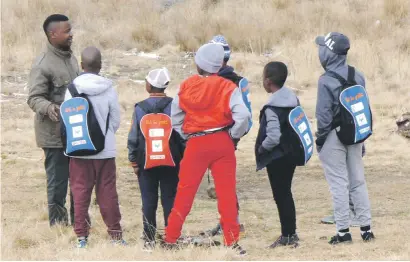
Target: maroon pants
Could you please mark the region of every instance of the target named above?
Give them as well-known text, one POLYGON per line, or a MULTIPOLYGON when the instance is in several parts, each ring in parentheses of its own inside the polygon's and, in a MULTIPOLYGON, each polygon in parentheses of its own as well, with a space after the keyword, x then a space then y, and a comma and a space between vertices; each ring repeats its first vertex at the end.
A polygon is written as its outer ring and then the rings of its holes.
POLYGON ((94 160, 90 159, 85 159, 71 158, 70 163, 70 183, 72 190, 74 201, 75 226, 74 231, 78 237, 89 236, 89 223, 88 210, 90 205, 93 187, 96 186, 96 192, 97 200, 103 220, 108 229, 108 234, 114 239, 122 239, 122 230, 120 224, 121 216, 119 208, 118 196, 116 189, 116 169, 115 158, 94 160))

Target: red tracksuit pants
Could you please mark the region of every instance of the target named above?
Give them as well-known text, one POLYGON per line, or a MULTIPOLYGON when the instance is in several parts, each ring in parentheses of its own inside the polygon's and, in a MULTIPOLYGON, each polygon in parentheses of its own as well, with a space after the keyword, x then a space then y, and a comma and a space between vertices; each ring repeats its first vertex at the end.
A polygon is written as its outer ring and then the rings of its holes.
POLYGON ((234 145, 227 132, 218 132, 216 133, 192 138, 188 140, 183 159, 180 164, 179 181, 173 208, 168 219, 168 225, 166 228, 166 237, 165 241, 169 243, 175 243, 180 236, 183 224, 191 209, 198 188, 207 169, 209 168, 214 179, 216 194, 217 194, 218 210, 221 217, 220 222, 223 229, 225 245, 229 246, 235 243, 239 240, 239 225, 237 219, 238 213, 236 191, 236 161, 234 145))

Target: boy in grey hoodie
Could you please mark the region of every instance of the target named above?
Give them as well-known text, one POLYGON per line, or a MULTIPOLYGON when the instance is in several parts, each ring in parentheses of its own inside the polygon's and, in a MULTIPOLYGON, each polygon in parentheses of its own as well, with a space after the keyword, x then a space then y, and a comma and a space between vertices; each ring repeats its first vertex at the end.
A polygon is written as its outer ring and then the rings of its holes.
POLYGON ((295 206, 291 190, 292 180, 296 165, 290 156, 285 153, 281 145, 286 142, 287 135, 292 131, 292 127, 287 123, 288 116, 291 110, 299 105, 298 97, 288 88, 284 86, 288 73, 286 65, 281 62, 270 62, 265 66, 263 74, 263 85, 266 92, 271 93, 268 101, 261 111, 260 116, 260 126, 255 146, 255 151, 257 171, 267 167, 268 175, 274 198, 278 209, 281 226, 281 235, 269 248, 288 245, 297 246, 299 238, 296 233, 296 219, 295 206))
MULTIPOLYGON (((78 238, 77 246, 84 249, 87 245, 89 232, 88 213, 93 187, 96 187, 97 200, 103 220, 108 228, 108 233, 115 244, 125 245, 126 243, 122 238, 122 231, 120 223, 121 217, 116 186, 116 166, 115 161, 116 153, 116 145, 115 134, 120 125, 120 109, 117 94, 115 90, 112 86, 112 81, 103 77, 98 75, 101 69, 101 53, 96 47, 88 47, 81 53, 81 66, 84 71, 81 75, 74 79, 73 84, 76 88, 79 94, 86 94, 93 106, 95 115, 102 130, 107 130, 105 136, 105 145, 104 150, 95 155, 70 158, 70 184, 73 192, 75 215, 75 226, 74 230, 78 238)), ((72 97, 68 89, 64 99, 67 100, 72 97)))
MULTIPOLYGON (((353 205, 357 220, 360 222, 361 234, 363 241, 369 241, 375 238, 371 230, 371 220, 370 203, 364 173, 364 167, 362 157, 364 153, 364 148, 362 143, 351 145, 346 145, 342 144, 337 135, 336 130, 340 125, 340 106, 339 97, 341 90, 341 83, 327 72, 332 71, 347 80, 348 76, 347 53, 350 48, 350 40, 344 35, 333 31, 325 36, 320 36, 315 39, 319 49, 319 60, 326 72, 318 80, 318 96, 316 110, 317 125, 316 142, 318 152, 333 199, 335 221, 338 233, 330 239, 329 244, 337 244, 343 242, 351 242, 352 238, 349 231, 350 219, 349 212, 349 194, 353 205)), ((365 80, 363 74, 355 69, 354 79, 357 84, 365 87, 365 80)))

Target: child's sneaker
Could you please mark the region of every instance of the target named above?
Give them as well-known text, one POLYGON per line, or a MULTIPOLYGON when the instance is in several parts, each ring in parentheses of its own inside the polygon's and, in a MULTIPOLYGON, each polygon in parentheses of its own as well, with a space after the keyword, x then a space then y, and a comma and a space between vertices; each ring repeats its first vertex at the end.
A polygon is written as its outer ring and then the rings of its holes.
POLYGON ((299 243, 298 244, 299 239, 297 234, 293 234, 293 235, 286 237, 281 235, 275 242, 268 247, 268 248, 272 249, 277 247, 280 246, 293 246, 294 248, 298 247, 299 243))
POLYGON ((235 251, 235 253, 239 256, 245 256, 247 255, 247 251, 241 247, 238 243, 236 243, 230 247, 235 251))
POLYGON ((160 246, 162 249, 169 250, 179 250, 180 248, 180 246, 176 243, 168 243, 164 241, 162 242, 161 242, 160 246))
POLYGON ((335 236, 331 237, 330 241, 328 243, 332 245, 335 245, 341 243, 350 243, 352 242, 352 238, 350 233, 348 232, 349 233, 344 233, 344 234, 342 237, 338 232, 335 236))
POLYGON ((121 240, 111 240, 111 243, 114 245, 122 246, 126 246, 129 244, 123 239, 119 239, 121 240))
POLYGON ((88 241, 87 237, 79 237, 77 241, 77 248, 86 248, 88 245, 88 241))
POLYGON ((156 241, 155 243, 155 241, 151 241, 147 240, 145 241, 144 242, 143 249, 141 249, 145 252, 152 252, 155 248, 156 241))
POLYGON ((222 233, 221 225, 219 223, 216 225, 217 226, 213 228, 200 233, 200 236, 212 237, 217 235, 221 235, 222 233))
POLYGON ((363 233, 361 233, 361 236, 364 242, 369 242, 375 239, 375 237, 372 231, 367 231, 363 233))
MULTIPOLYGON (((218 224, 215 228, 208 230, 205 231, 200 233, 200 236, 213 237, 213 236, 222 235, 223 233, 222 229, 220 224, 218 224)), ((245 236, 245 229, 243 224, 240 224, 240 236, 241 238, 245 236)))

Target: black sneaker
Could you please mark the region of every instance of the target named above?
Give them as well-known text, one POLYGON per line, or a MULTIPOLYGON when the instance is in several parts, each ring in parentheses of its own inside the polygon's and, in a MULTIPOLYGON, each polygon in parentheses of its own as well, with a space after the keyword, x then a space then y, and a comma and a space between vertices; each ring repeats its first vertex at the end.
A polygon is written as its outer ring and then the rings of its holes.
POLYGON ((352 238, 350 233, 345 233, 344 236, 340 236, 339 234, 334 235, 336 236, 331 237, 330 241, 328 243, 332 245, 335 245, 341 243, 350 243, 352 242, 352 238))
POLYGON ((295 248, 300 245, 298 244, 299 239, 297 234, 294 234, 288 237, 282 236, 281 236, 272 244, 267 248, 273 249, 279 246, 291 246, 295 248))
POLYGON ((245 256, 247 255, 247 251, 241 247, 238 243, 235 244, 230 247, 235 251, 235 253, 239 256, 245 256))
POLYGON ((374 232, 368 231, 364 232, 366 233, 361 234, 361 236, 364 242, 369 242, 375 239, 375 237, 373 233, 374 232))

